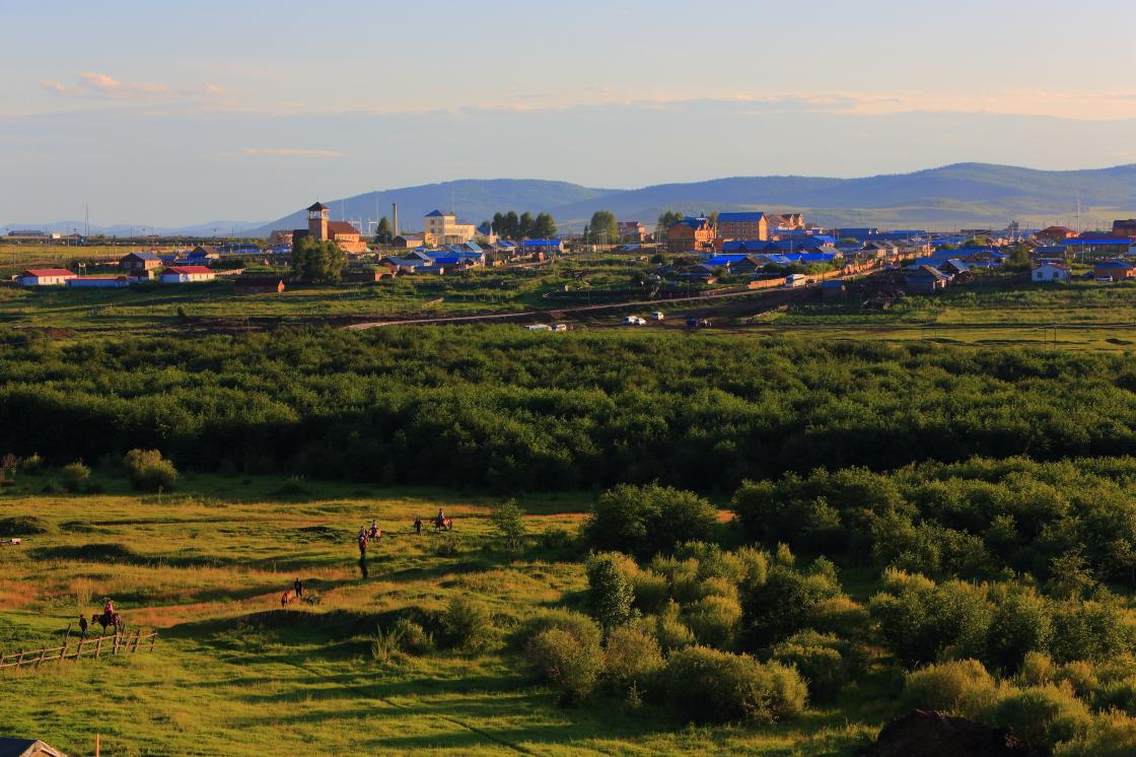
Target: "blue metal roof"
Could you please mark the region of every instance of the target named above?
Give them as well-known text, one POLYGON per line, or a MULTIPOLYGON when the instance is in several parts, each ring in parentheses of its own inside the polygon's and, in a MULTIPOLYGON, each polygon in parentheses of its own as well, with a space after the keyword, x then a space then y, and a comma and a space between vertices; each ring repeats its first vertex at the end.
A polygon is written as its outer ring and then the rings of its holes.
POLYGON ((524 247, 548 248, 551 247, 559 248, 561 244, 561 240, 555 239, 528 239, 521 242, 524 247))
POLYGON ((719 224, 724 222, 731 223, 757 223, 766 216, 763 212, 724 212, 718 214, 718 220, 719 224))
POLYGON ((439 210, 436 209, 425 215, 425 217, 444 217, 444 214, 439 210))

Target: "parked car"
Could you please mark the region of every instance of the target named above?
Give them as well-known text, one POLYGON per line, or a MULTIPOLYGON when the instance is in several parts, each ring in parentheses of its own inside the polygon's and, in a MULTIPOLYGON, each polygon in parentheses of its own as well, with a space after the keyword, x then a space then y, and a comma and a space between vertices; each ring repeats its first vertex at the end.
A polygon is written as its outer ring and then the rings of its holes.
POLYGON ((665 314, 660 311, 655 311, 652 315, 652 319, 656 321, 663 321, 665 318, 665 314))
POLYGON ((624 323, 626 325, 634 325, 641 326, 646 324, 646 320, 641 317, 633 315, 625 316, 624 323))
POLYGON ((569 331, 568 325, 563 323, 552 324, 552 331, 557 333, 569 331))

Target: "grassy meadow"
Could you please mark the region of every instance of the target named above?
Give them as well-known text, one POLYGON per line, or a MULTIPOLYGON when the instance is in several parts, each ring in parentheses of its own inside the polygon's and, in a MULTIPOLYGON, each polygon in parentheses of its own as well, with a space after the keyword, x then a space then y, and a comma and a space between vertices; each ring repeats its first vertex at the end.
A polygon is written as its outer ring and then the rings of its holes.
POLYGON ((540 609, 573 600, 587 586, 578 557, 562 557, 540 545, 542 531, 576 528, 588 500, 571 494, 525 499, 529 542, 519 555, 499 550, 486 517, 491 500, 432 491, 372 491, 355 487, 264 478, 187 477, 180 494, 141 497, 107 482, 108 494, 44 495, 42 477, 22 476, 0 496, 0 519, 30 517, 44 529, 17 547, 0 547, 0 648, 9 651, 54 642, 77 614, 96 612, 109 595, 132 627, 160 630, 157 652, 0 672, 5 693, 0 708, 5 733, 41 735, 69 753, 91 753, 97 732, 107 754, 249 754, 330 751, 472 754, 517 751, 536 754, 705 752, 817 753, 846 747, 879 725, 880 712, 846 723, 846 712, 815 710, 798 722, 758 730, 742 727, 685 728, 650 708, 631 710, 616 698, 573 708, 558 707, 555 696, 529 676, 508 643, 509 630, 540 609), (381 663, 371 656, 371 638, 399 613, 439 611, 455 595, 473 596, 489 604, 500 639, 481 655, 442 650, 421 657, 399 654, 381 663), (374 517, 387 533, 370 555, 370 579, 360 580, 354 534, 374 517), (412 533, 413 516, 430 517, 441 506, 456 519, 453 534, 412 533), (280 607, 279 597, 297 576, 319 603, 280 607))

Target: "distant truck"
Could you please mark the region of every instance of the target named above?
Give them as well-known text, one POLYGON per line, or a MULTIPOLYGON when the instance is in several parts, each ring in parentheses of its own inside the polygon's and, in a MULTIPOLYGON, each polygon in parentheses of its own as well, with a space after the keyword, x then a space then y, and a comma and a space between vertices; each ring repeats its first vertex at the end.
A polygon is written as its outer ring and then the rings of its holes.
POLYGON ((809 283, 808 277, 803 274, 791 274, 786 277, 784 288, 795 288, 805 286, 809 283))
POLYGON ((644 318, 634 315, 628 315, 624 320, 625 325, 641 326, 646 324, 647 322, 644 318))

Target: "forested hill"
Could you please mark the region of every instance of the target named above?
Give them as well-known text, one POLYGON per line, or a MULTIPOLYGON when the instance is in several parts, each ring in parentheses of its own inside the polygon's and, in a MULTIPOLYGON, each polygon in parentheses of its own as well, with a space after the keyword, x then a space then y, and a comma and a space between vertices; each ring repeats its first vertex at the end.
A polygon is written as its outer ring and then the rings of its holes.
MULTIPOLYGON (((491 217, 494 212, 508 209, 551 212, 564 228, 580 228, 596 209, 610 209, 621 218, 638 219, 650 225, 661 212, 670 208, 692 213, 715 210, 761 209, 771 211, 806 210, 819 222, 943 228, 972 224, 1003 224, 1014 218, 1040 223, 1048 221, 1073 223, 1080 204, 1084 224, 1102 224, 1113 216, 1136 210, 1136 165, 1077 171, 1046 171, 988 164, 964 163, 910 173, 847 179, 793 176, 735 177, 688 183, 672 183, 625 190, 595 189, 562 182, 530 180, 465 180, 375 192, 327 202, 336 218, 361 219, 389 215, 392 203, 398 203, 403 228, 420 229, 422 215, 435 208, 456 208, 467 220, 476 223, 491 217)), ((299 210, 254 231, 265 235, 273 229, 304 226, 304 214, 299 210)))
POLYGON ((702 490, 730 491, 743 480, 854 464, 887 471, 915 461, 1029 455, 1037 459, 1136 454, 1136 366, 1128 356, 918 346, 902 347, 618 333, 534 335, 506 327, 353 331, 322 330, 236 337, 162 338, 55 343, 24 334, 0 337, 0 453, 43 454, 50 462, 97 461, 136 448, 159 449, 184 467, 200 470, 271 472, 377 482, 486 487, 499 490, 584 489, 623 481, 667 483, 702 490))

